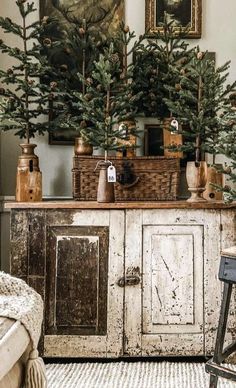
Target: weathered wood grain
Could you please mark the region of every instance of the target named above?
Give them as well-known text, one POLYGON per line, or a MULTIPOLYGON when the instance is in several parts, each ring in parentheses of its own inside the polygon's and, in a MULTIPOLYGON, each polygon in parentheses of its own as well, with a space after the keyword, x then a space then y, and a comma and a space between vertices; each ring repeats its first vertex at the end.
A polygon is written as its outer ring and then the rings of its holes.
POLYGON ((107 301, 108 305, 107 312, 107 357, 118 357, 123 355, 123 331, 124 297, 124 288, 120 288, 117 284, 118 277, 124 276, 124 245, 125 247, 124 238, 124 230, 125 216, 124 211, 114 210, 110 212, 109 246, 108 283, 108 288, 107 301))
POLYGON ((10 224, 11 232, 10 240, 11 238, 10 253, 11 258, 10 263, 10 270, 11 274, 20 277, 28 277, 28 211, 24 210, 15 210, 11 212, 10 224))
POLYGON ((76 210, 72 213, 68 210, 69 214, 66 218, 70 225, 62 223, 51 212, 47 220, 47 252, 49 253, 47 263, 47 291, 46 318, 47 327, 44 344, 44 355, 52 357, 116 357, 122 354, 123 350, 123 289, 119 289, 116 283, 117 278, 122 274, 124 266, 123 256, 124 246, 124 212, 115 210, 110 212, 99 211, 93 212, 86 210, 81 212, 76 210), (48 224, 53 221, 53 225, 48 224), (55 225, 57 221, 59 225, 55 225))
MULTIPOLYGON (((228 209, 228 210, 221 211, 221 251, 236 245, 236 212, 233 210, 228 209)), ((235 328, 236 324, 236 290, 233 286, 230 307, 228 320, 227 325, 227 330, 225 338, 225 346, 229 345, 232 341, 236 340, 236 332, 235 328)), ((223 291, 223 283, 219 282, 221 286, 221 291, 223 291)), ((236 358, 234 354, 233 359, 233 361, 236 362, 236 358)), ((219 316, 218 314, 217 321, 218 321, 219 316)), ((222 292, 220 296, 222 298, 222 292)))
POLYGON ((48 313, 46 317, 46 325, 45 329, 47 334, 106 334, 107 278, 108 246, 108 227, 103 227, 53 226, 48 228, 47 245, 47 278, 46 309, 48 313))
POLYGON ((65 357, 69 358, 74 357, 90 357, 94 358, 101 357, 107 357, 107 344, 106 337, 102 336, 90 335, 86 336, 74 335, 57 335, 55 338, 55 335, 46 335, 44 341, 44 357, 65 357))
POLYGON ((144 210, 143 215, 143 293, 142 318, 143 324, 142 347, 142 355, 150 354, 155 355, 170 356, 176 351, 175 355, 194 354, 204 354, 204 329, 203 306, 203 252, 204 218, 201 211, 179 210, 144 210), (180 343, 181 336, 187 338, 185 350, 185 343, 180 343))
POLYGON ((180 334, 176 333, 174 336, 174 341, 170 341, 170 334, 164 334, 146 335, 142 335, 142 356, 161 356, 165 355, 172 356, 202 356, 202 351, 204 347, 204 338, 202 334, 192 333, 184 333, 180 334))
POLYGON ((142 292, 142 250, 142 210, 128 210, 126 216, 126 229, 125 236, 126 234, 125 249, 125 276, 133 273, 140 277, 140 282, 138 285, 125 287, 124 318, 124 354, 131 356, 142 356, 142 312, 141 308, 142 292))
POLYGON ((203 272, 202 263, 203 251, 202 247, 203 231, 202 226, 171 225, 159 226, 144 226, 143 231, 143 333, 169 333, 171 334, 192 332, 203 333, 203 272))
POLYGON ((28 237, 29 241, 28 248, 28 272, 29 276, 45 276, 45 210, 36 210, 33 212, 28 212, 28 237))
MULTIPOLYGON (((111 204, 83 203, 62 201, 34 204, 14 204, 11 213, 11 270, 13 274, 25 280, 46 298, 45 311, 46 334, 44 338, 44 356, 49 357, 118 357, 124 355, 135 356, 210 355, 213 349, 221 299, 221 283, 218 279, 218 273, 221 250, 236 244, 236 219, 235 204, 225 205, 221 203, 193 204, 189 206, 186 202, 164 203, 123 203, 111 204), (125 284, 131 276, 141 281, 134 284, 125 284)), ((233 293, 226 343, 235 337, 236 315, 236 293, 233 293)))

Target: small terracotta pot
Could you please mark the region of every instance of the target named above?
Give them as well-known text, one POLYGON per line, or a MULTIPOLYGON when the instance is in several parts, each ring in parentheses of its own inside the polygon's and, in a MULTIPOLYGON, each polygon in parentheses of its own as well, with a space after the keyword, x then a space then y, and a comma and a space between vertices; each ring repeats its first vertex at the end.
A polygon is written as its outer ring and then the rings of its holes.
POLYGON ((207 180, 207 163, 204 161, 200 161, 197 166, 195 162, 187 162, 186 176, 188 187, 188 189, 191 193, 191 197, 186 201, 191 202, 200 202, 205 201, 205 198, 203 198, 203 192, 204 192, 207 180))
POLYGON ((111 163, 106 163, 105 161, 99 163, 100 168, 98 185, 97 196, 97 202, 104 203, 111 203, 115 201, 114 187, 114 183, 108 182, 107 179, 107 169, 110 164, 111 163))
POLYGON ((75 142, 74 151, 75 155, 88 156, 93 154, 93 146, 91 145, 87 142, 81 137, 77 137, 79 138, 75 138, 75 142))

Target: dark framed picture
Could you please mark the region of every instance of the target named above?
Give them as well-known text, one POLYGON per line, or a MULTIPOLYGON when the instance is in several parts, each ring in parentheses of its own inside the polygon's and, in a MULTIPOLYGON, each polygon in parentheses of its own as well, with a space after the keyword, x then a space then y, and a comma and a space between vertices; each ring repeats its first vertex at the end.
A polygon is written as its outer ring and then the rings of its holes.
POLYGON ((161 25, 164 19, 165 13, 168 21, 174 20, 174 24, 176 25, 176 29, 180 28, 184 28, 190 25, 187 35, 188 38, 201 38, 202 16, 202 0, 146 0, 146 31, 150 31, 150 35, 154 31, 162 31, 161 25))
POLYGON ((49 144, 52 145, 74 145, 76 136, 78 137, 78 134, 76 135, 76 132, 72 130, 67 130, 59 128, 50 132, 49 133, 49 144))
POLYGON ((66 0, 40 0, 40 17, 48 16, 56 18, 59 22, 54 25, 53 31, 56 36, 63 37, 65 33, 69 31, 73 26, 77 26, 81 27, 83 19, 85 19, 87 25, 98 29, 105 34, 112 34, 119 26, 121 20, 124 19, 124 0, 66 0))
POLYGON ((164 144, 163 131, 163 127, 161 123, 156 123, 158 124, 145 124, 144 129, 144 155, 147 156, 164 156, 164 150, 163 146, 164 144))
MULTIPOLYGON (((47 36, 52 40, 64 40, 70 31, 74 30, 81 27, 85 20, 87 29, 93 32, 98 31, 100 35, 106 37, 111 36, 119 29, 121 20, 124 20, 124 0, 44 0, 40 0, 40 19, 47 15, 57 21, 47 28, 47 36)), ((77 52, 76 59, 60 47, 55 47, 47 53, 50 62, 57 66, 62 66, 66 65, 71 73, 77 73, 80 69, 82 61, 82 53, 77 52)), ((58 129, 51 132, 49 136, 49 144, 54 144, 69 145, 74 143, 75 132, 68 130, 58 129)), ((56 112, 52 110, 50 114, 50 119, 53 120, 56 112)))

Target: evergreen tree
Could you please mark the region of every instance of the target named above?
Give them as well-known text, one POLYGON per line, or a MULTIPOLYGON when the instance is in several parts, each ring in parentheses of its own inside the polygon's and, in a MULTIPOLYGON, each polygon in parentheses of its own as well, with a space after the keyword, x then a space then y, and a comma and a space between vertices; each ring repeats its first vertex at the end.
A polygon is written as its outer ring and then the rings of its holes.
POLYGON ((60 60, 58 63, 58 45, 53 52, 47 49, 47 56, 55 68, 57 75, 59 81, 57 85, 59 93, 55 96, 53 110, 56 114, 51 126, 58 128, 69 129, 75 131, 79 137, 80 130, 86 126, 86 122, 82 118, 82 111, 79 106, 78 101, 78 92, 80 92, 85 96, 90 79, 89 76, 94 67, 94 61, 98 59, 100 51, 102 52, 107 43, 97 29, 89 29, 84 18, 80 25, 75 27, 68 32, 64 41, 59 42, 59 52, 60 60))
POLYGON ((21 39, 22 47, 12 47, 0 40, 0 52, 7 54, 16 60, 14 65, 10 66, 7 70, 0 70, 0 83, 1 81, 0 94, 4 97, 0 102, 1 117, 0 128, 4 130, 12 129, 17 131, 14 133, 22 138, 26 138, 28 144, 31 138, 37 133, 42 135, 47 128, 47 125, 37 120, 39 116, 48 112, 47 107, 48 97, 55 84, 47 85, 44 81, 47 77, 49 70, 46 57, 42 55, 41 50, 46 46, 51 46, 52 42, 49 38, 43 38, 44 28, 48 21, 45 17, 42 22, 38 21, 31 23, 29 21, 33 13, 37 11, 33 3, 25 0, 17 0, 16 3, 22 19, 22 25, 15 23, 8 17, 4 18, 0 16, 0 25, 5 33, 11 33, 21 39))
POLYGON ((136 113, 135 102, 139 95, 132 95, 131 82, 124 82, 124 80, 129 80, 131 76, 131 68, 126 68, 127 73, 124 75, 120 60, 119 54, 114 49, 113 43, 104 53, 99 55, 99 60, 94 63, 95 68, 92 72, 87 87, 87 91, 85 95, 81 93, 77 94, 79 101, 79 106, 83 113, 83 119, 92 124, 81 130, 82 134, 87 141, 95 147, 102 148, 105 152, 105 159, 109 150, 117 150, 123 148, 122 140, 127 140, 131 134, 137 133, 135 128, 131 128, 126 125, 125 121, 134 119, 136 113))
POLYGON ((235 99, 236 95, 234 92, 230 97, 231 102, 232 106, 227 108, 222 114, 220 118, 224 129, 219 135, 217 141, 216 148, 217 152, 224 155, 229 158, 229 162, 227 167, 223 168, 223 172, 227 178, 234 185, 231 187, 227 185, 225 187, 221 188, 218 187, 218 189, 223 191, 227 201, 231 201, 236 200, 236 191, 235 187, 236 181, 236 114, 235 99))
MULTIPOLYGON (((218 68, 215 68, 214 61, 210 60, 206 54, 197 49, 188 65, 179 72, 180 78, 178 96, 175 100, 169 99, 164 99, 169 109, 175 117, 183 126, 180 132, 185 136, 185 143, 181 146, 177 147, 178 150, 195 153, 195 162, 203 161, 205 152, 216 154, 216 146, 219 136, 223 129, 223 122, 219 114, 229 106, 229 94, 236 88, 236 81, 231 85, 225 85, 228 74, 229 62, 218 68)), ((167 84, 166 87, 171 93, 176 93, 176 89, 167 84)), ((178 68, 174 71, 178 72, 178 68)))
MULTIPOLYGON (((135 36, 134 32, 130 32, 129 27, 121 23, 120 28, 117 33, 108 40, 106 40, 100 35, 99 30, 87 28, 85 19, 80 27, 70 32, 65 42, 65 51, 73 58, 75 65, 73 69, 67 68, 63 74, 64 82, 60 87, 61 91, 58 97, 62 104, 59 104, 59 109, 62 109, 58 112, 54 125, 58 124, 64 128, 77 130, 81 135, 85 132, 80 129, 85 129, 88 124, 91 128, 91 122, 83 119, 83 110, 79 102, 80 95, 78 92, 82 93, 83 97, 89 94, 88 92, 92 79, 90 76, 94 69, 95 61, 99 59, 99 54, 104 54, 104 50, 108 49, 110 43, 112 43, 114 51, 118 54, 119 58, 117 65, 111 69, 113 75, 120 79, 120 84, 124 83, 131 94, 132 92, 130 84, 132 77, 133 65, 129 59, 139 42, 131 44, 135 36)), ((118 89, 115 93, 119 93, 118 89)))
POLYGON ((187 32, 187 28, 177 31, 173 21, 168 22, 165 15, 163 23, 159 23, 163 31, 153 31, 150 39, 149 33, 143 36, 143 40, 136 48, 134 55, 134 92, 143 91, 143 95, 138 102, 138 112, 142 113, 146 116, 154 116, 162 118, 171 116, 169 110, 165 102, 164 98, 170 98, 174 99, 179 87, 180 74, 174 69, 182 69, 184 65, 188 62, 191 50, 188 50, 188 44, 183 39, 187 32), (172 86, 171 92, 166 89, 165 85, 172 86), (142 44, 147 38, 147 45, 142 44))

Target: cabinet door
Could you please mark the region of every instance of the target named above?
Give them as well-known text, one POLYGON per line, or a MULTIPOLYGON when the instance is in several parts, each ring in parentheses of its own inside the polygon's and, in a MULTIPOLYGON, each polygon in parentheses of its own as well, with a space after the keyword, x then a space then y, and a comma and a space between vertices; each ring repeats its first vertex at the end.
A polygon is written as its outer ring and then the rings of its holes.
POLYGON ((49 357, 116 357, 123 353, 123 289, 117 286, 116 279, 123 274, 124 226, 124 215, 122 211, 91 211, 87 210, 77 211, 58 211, 46 212, 46 275, 44 341, 44 356, 49 357))
POLYGON ((125 256, 125 263, 126 271, 131 267, 140 268, 141 278, 140 284, 135 286, 126 286, 125 293, 125 352, 130 355, 161 355, 165 356, 174 355, 201 355, 205 354, 204 342, 204 259, 207 253, 208 262, 210 263, 214 254, 217 261, 220 241, 219 230, 219 216, 214 213, 209 214, 203 211, 179 210, 158 210, 128 211, 127 216, 127 252, 125 256), (136 328, 130 322, 131 316, 136 328), (133 254, 129 255, 133 245, 133 254), (218 226, 218 235, 215 233, 218 226))

